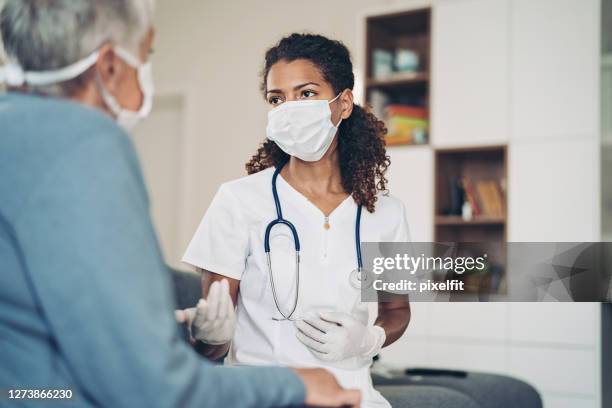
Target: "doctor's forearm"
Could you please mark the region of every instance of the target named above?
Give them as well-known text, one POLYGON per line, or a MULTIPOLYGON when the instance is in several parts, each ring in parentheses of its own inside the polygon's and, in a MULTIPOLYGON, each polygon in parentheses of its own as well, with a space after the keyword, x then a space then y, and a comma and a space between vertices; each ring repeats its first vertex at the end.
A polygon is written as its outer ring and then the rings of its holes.
POLYGON ((212 345, 204 343, 200 341, 195 341, 192 345, 198 354, 210 360, 218 360, 224 357, 228 353, 231 343, 227 343, 219 345, 212 345))
POLYGON ((393 302, 383 303, 379 303, 379 312, 378 317, 374 324, 381 327, 385 330, 386 338, 383 348, 393 343, 402 336, 408 326, 411 316, 410 303, 401 301, 397 302, 393 302))
MULTIPOLYGON (((202 298, 207 298, 213 282, 219 282, 224 280, 228 281, 229 289, 229 294, 231 298, 232 305, 236 305, 238 296, 240 280, 232 279, 222 275, 199 268, 196 269, 202 275, 201 278, 202 298)), ((194 349, 201 355, 211 360, 218 360, 224 357, 228 352, 232 341, 223 344, 213 345, 205 343, 201 341, 196 341, 193 345, 194 349)))

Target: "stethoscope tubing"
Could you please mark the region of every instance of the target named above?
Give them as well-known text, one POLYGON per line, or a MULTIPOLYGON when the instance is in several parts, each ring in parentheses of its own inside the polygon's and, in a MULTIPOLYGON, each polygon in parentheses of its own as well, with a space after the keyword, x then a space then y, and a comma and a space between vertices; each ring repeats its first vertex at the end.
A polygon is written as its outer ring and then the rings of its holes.
POLYGON ((362 205, 358 205, 355 226, 355 238, 356 236, 355 242, 357 262, 358 272, 359 270, 360 274, 363 269, 363 264, 361 248, 361 242, 360 233, 361 225, 360 227, 361 221, 362 205))
POLYGON ((300 252, 300 243, 297 231, 294 225, 289 221, 284 219, 282 213, 282 209, 277 189, 277 179, 280 171, 285 165, 281 165, 274 172, 272 180, 272 192, 277 214, 277 218, 268 224, 266 228, 264 240, 264 249, 266 253, 270 253, 270 242, 269 238, 272 229, 275 225, 280 224, 286 225, 290 230, 293 236, 295 251, 300 252))
MULTIPOLYGON (((289 221, 283 218, 280 200, 277 189, 277 178, 284 165, 283 163, 276 168, 272 178, 272 192, 276 210, 277 218, 271 221, 266 228, 264 238, 264 248, 269 276, 271 285, 273 298, 277 309, 283 318, 273 320, 294 320, 292 317, 297 308, 299 296, 300 254, 300 244, 298 232, 294 225, 289 221), (287 226, 291 232, 294 241, 295 257, 296 294, 294 300, 290 313, 285 314, 281 309, 276 290, 272 268, 271 259, 270 237, 273 227, 280 224, 287 226)), ((357 271, 360 277, 362 272, 363 266, 360 235, 361 221, 362 205, 358 205, 355 226, 355 243, 357 262, 357 271)))

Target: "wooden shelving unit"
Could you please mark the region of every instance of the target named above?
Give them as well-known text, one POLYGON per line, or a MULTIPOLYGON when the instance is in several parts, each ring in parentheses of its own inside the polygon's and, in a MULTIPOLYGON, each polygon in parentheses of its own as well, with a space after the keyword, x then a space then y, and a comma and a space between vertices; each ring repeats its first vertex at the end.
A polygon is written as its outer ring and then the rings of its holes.
POLYGON ((507 176, 507 155, 505 146, 480 146, 440 149, 433 148, 429 143, 430 139, 431 41, 431 8, 423 8, 387 14, 368 16, 365 21, 365 78, 364 83, 366 103, 371 106, 375 114, 386 122, 388 129, 392 129, 398 116, 411 118, 412 108, 416 108, 415 118, 422 118, 426 124, 426 138, 420 138, 421 143, 414 143, 416 137, 388 136, 386 146, 407 145, 434 150, 434 198, 433 219, 434 241, 439 242, 468 243, 459 250, 458 256, 473 255, 487 253, 489 262, 485 272, 461 275, 468 292, 487 293, 500 293, 504 291, 500 276, 504 272, 506 263, 505 247, 489 244, 505 242, 507 234, 507 224, 505 188, 507 176), (484 196, 487 191, 481 183, 494 181, 503 191, 503 203, 494 208, 503 207, 504 211, 486 212, 467 220, 455 208, 451 211, 450 183, 452 179, 470 179, 475 186, 480 182, 479 188, 484 196), (380 69, 380 61, 389 61, 389 55, 398 55, 396 50, 409 50, 418 55, 419 64, 416 70, 380 69))
POLYGON ((507 153, 506 146, 481 146, 477 147, 442 149, 435 149, 434 200, 434 236, 436 241, 485 242, 493 241, 497 242, 506 240, 507 210, 506 192, 507 178, 507 153), (468 179, 475 185, 482 181, 495 181, 500 188, 503 200, 502 205, 504 213, 497 215, 475 215, 471 220, 464 220, 460 214, 453 213, 451 186, 461 179, 468 179))
POLYGON ((435 217, 435 222, 437 226, 466 226, 489 225, 498 225, 503 226, 506 222, 505 218, 501 217, 482 216, 476 217, 470 220, 464 220, 461 216, 455 215, 439 215, 435 217))
POLYGON ((429 77, 428 73, 422 72, 413 73, 395 74, 386 78, 377 79, 373 78, 369 78, 366 82, 366 87, 369 89, 380 89, 396 91, 400 88, 405 89, 413 89, 419 87, 427 87, 429 81, 429 77))
MULTIPOLYGON (((429 122, 429 93, 431 25, 431 8, 425 8, 396 13, 367 17, 366 22, 366 68, 365 91, 366 101, 373 109, 376 115, 387 122, 388 128, 392 128, 386 118, 385 107, 389 105, 402 105, 423 108, 425 114, 422 120, 429 122), (374 61, 374 51, 381 50, 394 54, 398 49, 409 50, 417 54, 419 62, 417 71, 404 71, 398 70, 383 76, 375 76, 374 61)), ((425 132, 421 132, 416 136, 387 136, 387 145, 397 145, 428 144, 429 136, 429 128, 425 132)))
MULTIPOLYGON (((455 242, 462 248, 460 256, 479 256, 486 254, 489 268, 486 274, 470 274, 462 275, 468 293, 503 293, 505 289, 502 277, 506 268, 506 250, 503 244, 506 240, 507 228, 507 202, 506 198, 507 172, 507 146, 477 146, 465 148, 436 149, 434 156, 434 204, 434 238, 436 242, 455 242), (486 184, 498 186, 501 211, 497 214, 482 213, 466 220, 456 211, 466 199, 464 194, 458 195, 450 191, 457 185, 465 186, 464 181, 468 179, 472 187, 486 184)), ((472 195, 481 205, 481 210, 485 209, 483 198, 476 189, 472 189, 472 195)))

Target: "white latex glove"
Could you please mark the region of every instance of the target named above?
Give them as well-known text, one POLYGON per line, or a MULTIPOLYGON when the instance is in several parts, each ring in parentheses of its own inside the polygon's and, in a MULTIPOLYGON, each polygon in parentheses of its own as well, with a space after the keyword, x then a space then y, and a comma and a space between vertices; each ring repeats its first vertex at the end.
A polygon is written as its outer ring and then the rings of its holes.
POLYGON ((386 339, 386 335, 383 327, 365 325, 347 313, 330 311, 322 311, 318 313, 319 317, 297 321, 295 324, 298 330, 296 336, 315 356, 324 361, 335 362, 354 357, 363 357, 370 358, 378 354, 386 339))
POLYGON ((198 340, 208 344, 215 345, 224 344, 232 340, 236 323, 236 316, 235 311, 231 297, 229 293, 229 282, 225 279, 220 282, 216 281, 211 284, 208 295, 206 299, 200 299, 196 307, 175 311, 176 320, 180 323, 186 323, 192 339, 198 340))

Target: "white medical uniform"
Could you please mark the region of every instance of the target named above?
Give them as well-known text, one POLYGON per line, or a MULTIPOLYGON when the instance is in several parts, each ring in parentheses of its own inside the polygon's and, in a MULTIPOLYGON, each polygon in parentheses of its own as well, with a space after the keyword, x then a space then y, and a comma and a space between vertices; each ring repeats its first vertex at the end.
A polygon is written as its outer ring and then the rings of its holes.
MULTIPOLYGON (((322 367, 330 370, 344 387, 361 389, 363 398, 362 407, 390 407, 388 403, 372 386, 369 368, 372 360, 363 358, 332 364, 319 360, 297 339, 294 321, 274 321, 272 317, 280 317, 273 299, 264 250, 264 234, 266 226, 277 217, 270 183, 275 169, 271 168, 222 185, 205 215, 183 257, 183 262, 240 281, 236 331, 226 363, 250 365, 279 365, 299 367, 322 367)), ((293 317, 305 317, 317 309, 331 309, 351 314, 364 323, 368 322, 368 304, 360 302, 360 291, 349 284, 349 275, 357 266, 355 247, 355 226, 357 205, 349 195, 329 216, 329 229, 324 228, 325 216, 314 204, 292 187, 279 174, 277 186, 284 219, 291 221, 298 231, 301 248, 299 304, 293 317)), ((363 208, 361 224, 361 241, 410 241, 404 207, 400 201, 389 196, 380 195, 373 214, 363 208)), ((284 313, 288 314, 292 307, 295 291, 295 263, 293 239, 289 229, 281 224, 272 229, 270 241, 273 270, 277 293, 284 313)))

